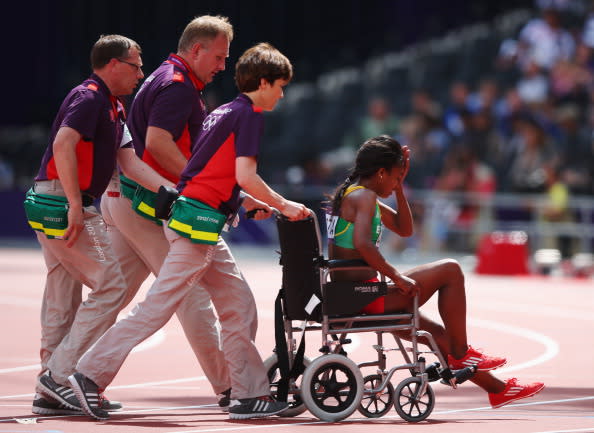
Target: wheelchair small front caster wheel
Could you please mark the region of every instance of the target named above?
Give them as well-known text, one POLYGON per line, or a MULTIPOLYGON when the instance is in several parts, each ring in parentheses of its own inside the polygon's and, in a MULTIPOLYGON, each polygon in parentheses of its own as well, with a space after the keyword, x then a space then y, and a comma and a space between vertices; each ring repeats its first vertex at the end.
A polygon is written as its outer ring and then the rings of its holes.
POLYGON ((357 365, 352 360, 342 355, 331 354, 318 357, 307 367, 303 375, 302 382, 301 397, 307 408, 311 413, 321 420, 329 422, 339 421, 351 415, 357 408, 361 401, 363 393, 363 378, 357 365))
POLYGON ((358 410, 361 414, 369 418, 379 418, 386 414, 391 408, 393 404, 394 387, 389 381, 385 388, 378 392, 370 392, 382 384, 384 378, 380 374, 367 375, 363 380, 364 384, 364 392, 358 410))
POLYGON ((423 381, 421 377, 409 377, 399 383, 394 392, 394 406, 396 411, 401 418, 408 422, 418 422, 427 418, 431 413, 434 407, 435 401, 434 391, 427 382, 426 388, 422 395, 420 395, 423 381))

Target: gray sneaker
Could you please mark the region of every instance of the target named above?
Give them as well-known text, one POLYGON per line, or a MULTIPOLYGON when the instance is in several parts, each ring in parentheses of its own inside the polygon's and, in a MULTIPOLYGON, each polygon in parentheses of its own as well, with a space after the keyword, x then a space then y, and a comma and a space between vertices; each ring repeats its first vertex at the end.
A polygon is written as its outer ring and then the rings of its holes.
POLYGON ((109 415, 107 411, 103 410, 100 406, 101 403, 100 398, 99 387, 90 379, 78 372, 71 375, 68 379, 72 385, 72 389, 80 402, 82 411, 93 418, 100 420, 105 420, 109 419, 109 415))
POLYGON ((32 408, 32 413, 39 415, 81 415, 83 411, 70 409, 66 406, 59 402, 46 396, 36 393, 33 401, 32 408))
POLYGON ((276 401, 270 396, 263 396, 259 397, 234 400, 230 400, 229 411, 229 419, 245 419, 266 417, 278 414, 284 411, 288 408, 288 403, 276 401))
POLYGON ((44 394, 62 404, 68 409, 77 410, 81 410, 80 404, 75 394, 71 388, 61 385, 54 381, 49 371, 38 377, 37 381, 44 394))

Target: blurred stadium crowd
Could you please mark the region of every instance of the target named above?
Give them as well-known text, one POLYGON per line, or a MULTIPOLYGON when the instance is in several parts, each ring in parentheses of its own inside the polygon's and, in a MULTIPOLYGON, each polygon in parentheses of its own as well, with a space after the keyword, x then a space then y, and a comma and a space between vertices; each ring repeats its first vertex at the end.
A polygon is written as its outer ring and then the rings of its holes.
MULTIPOLYGON (((570 237, 578 237, 584 228, 559 223, 594 223, 594 163, 594 13, 593 2, 538 0, 534 9, 515 10, 495 18, 492 22, 475 24, 452 32, 443 37, 375 58, 360 67, 344 68, 323 76, 316 82, 291 86, 282 108, 272 115, 275 127, 269 129, 269 145, 265 150, 263 167, 273 182, 290 185, 305 196, 321 196, 343 179, 358 146, 368 137, 380 134, 390 134, 412 149, 412 162, 407 181, 411 191, 440 191, 460 195, 512 195, 517 206, 524 197, 544 197, 544 204, 535 210, 521 204, 515 208, 526 215, 500 213, 496 218, 516 218, 556 223, 550 242, 539 242, 540 246, 558 247, 565 258, 581 248, 570 237), (571 205, 577 196, 583 198, 585 212, 571 205), (283 166, 287 154, 294 155, 298 162, 283 166)), ((431 239, 430 248, 457 247, 447 240, 454 226, 466 228, 476 225, 481 209, 471 204, 452 205, 452 200, 442 200, 429 207, 426 199, 415 209, 419 223, 424 219, 431 239)), ((476 245, 476 239, 466 242, 466 248, 476 245)), ((593 249, 589 240, 585 250, 593 249)))
MULTIPOLYGON (((264 177, 272 183, 291 190, 297 199, 309 201, 314 208, 343 179, 358 146, 368 137, 380 134, 390 134, 412 149, 412 166, 406 181, 411 191, 440 191, 458 194, 540 194, 546 196, 550 204, 538 216, 554 222, 571 221, 575 216, 569 206, 569 197, 583 197, 590 205, 586 217, 592 225, 594 185, 594 2, 590 0, 536 0, 533 8, 515 9, 488 20, 456 29, 440 37, 411 45, 402 50, 378 55, 360 64, 325 72, 312 81, 296 81, 287 87, 285 98, 274 112, 268 113, 260 164, 264 177)), ((26 189, 35 173, 46 142, 48 125, 0 131, 0 189, 26 189)), ((462 225, 475 220, 477 209, 472 206, 459 206, 450 218, 462 225)), ((418 217, 422 220, 425 210, 418 208, 418 217)), ((564 255, 570 254, 570 246, 564 245, 564 255)))
POLYGON ((413 149, 413 166, 407 180, 411 188, 462 191, 537 193, 547 192, 553 184, 562 183, 571 193, 591 195, 594 191, 594 10, 586 10, 587 3, 548 0, 536 2, 540 9, 513 11, 488 24, 478 24, 452 32, 443 38, 413 46, 403 52, 390 54, 371 60, 361 68, 346 68, 321 77, 316 83, 295 84, 288 89, 286 102, 272 116, 267 157, 276 163, 262 165, 278 183, 332 184, 341 179, 345 169, 352 161, 353 153, 365 138, 382 133, 392 135, 413 149), (295 155, 298 162, 287 171, 282 155, 295 155))

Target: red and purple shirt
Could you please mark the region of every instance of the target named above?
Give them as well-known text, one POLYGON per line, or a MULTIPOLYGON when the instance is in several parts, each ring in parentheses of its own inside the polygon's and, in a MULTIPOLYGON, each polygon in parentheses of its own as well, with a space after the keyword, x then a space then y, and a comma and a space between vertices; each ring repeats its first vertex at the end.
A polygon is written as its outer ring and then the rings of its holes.
POLYGON ((42 160, 39 172, 35 178, 36 181, 59 179, 53 152, 53 143, 60 127, 69 127, 81 133, 81 139, 76 145, 76 151, 79 185, 81 191, 94 197, 99 197, 105 190, 115 169, 117 153, 122 139, 123 127, 125 120, 125 112, 122 103, 112 94, 107 86, 96 74, 92 74, 89 78, 69 92, 62 104, 52 126, 49 143, 42 160))
POLYGON ((195 142, 206 114, 206 108, 201 97, 201 91, 205 86, 195 75, 184 59, 174 54, 170 54, 167 60, 160 65, 145 81, 137 93, 131 107, 127 125, 131 133, 135 150, 140 158, 164 177, 173 182, 178 182, 179 178, 163 169, 159 163, 146 148, 146 134, 149 126, 157 127, 167 131, 171 134, 179 149, 186 158, 190 158, 192 146, 195 142))
POLYGON ((195 145, 190 160, 182 173, 178 188, 182 195, 202 202, 217 209, 227 215, 236 211, 240 204, 239 197, 240 188, 236 180, 235 165, 237 156, 257 157, 259 150, 259 146, 263 131, 264 117, 261 109, 255 106, 247 95, 241 94, 234 100, 221 106, 213 111, 207 116, 202 125, 202 132, 195 145))

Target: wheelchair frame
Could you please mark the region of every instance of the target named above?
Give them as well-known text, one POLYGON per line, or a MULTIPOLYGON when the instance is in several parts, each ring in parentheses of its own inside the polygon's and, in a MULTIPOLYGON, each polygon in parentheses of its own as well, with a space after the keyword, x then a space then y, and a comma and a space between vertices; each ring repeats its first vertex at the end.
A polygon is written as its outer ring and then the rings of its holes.
MULTIPOLYGON (((342 315, 331 317, 323 312, 325 286, 329 281, 332 273, 337 271, 370 268, 363 260, 328 260, 324 258, 322 240, 317 217, 313 214, 307 219, 299 222, 306 230, 315 232, 296 236, 298 246, 283 234, 293 224, 282 216, 277 214, 283 273, 282 303, 283 307, 282 319, 287 351, 286 357, 279 350, 278 332, 275 353, 265 361, 271 385, 271 393, 276 396, 284 379, 286 384, 290 407, 282 416, 296 416, 307 410, 321 420, 331 422, 342 420, 357 410, 367 417, 376 418, 385 415, 393 405, 401 418, 409 422, 417 422, 426 419, 432 412, 435 401, 434 393, 429 382, 440 379, 454 388, 474 374, 474 370, 459 374, 450 370, 431 333, 419 329, 418 296, 415 296, 413 313, 374 315, 342 315), (288 256, 299 254, 302 248, 305 259, 303 263, 309 263, 319 277, 322 312, 317 319, 312 314, 315 296, 307 301, 305 317, 292 318, 287 312, 287 290, 294 290, 285 273, 292 259, 288 256), (372 346, 377 355, 377 359, 357 364, 347 357, 343 346, 349 344, 348 334, 371 332, 376 334, 377 344, 372 346), (297 360, 298 351, 302 356, 305 349, 296 345, 295 332, 303 332, 301 346, 304 342, 305 332, 320 331, 322 339, 321 356, 312 361, 305 357, 301 360, 297 360), (411 337, 411 347, 406 348, 399 336, 394 334, 397 350, 383 346, 383 334, 409 330, 411 337), (399 350, 405 362, 387 369, 386 351, 399 350), (400 382, 395 389, 390 381, 398 370, 409 370, 411 375, 400 382), (377 373, 363 378, 361 368, 377 366, 377 373), (429 344, 429 351, 420 351, 418 345, 419 337, 425 338, 429 344), (428 366, 424 357, 426 353, 435 355, 438 361, 428 366), (294 320, 302 320, 302 326, 294 326, 294 320), (297 380, 302 372, 301 384, 297 380)), ((381 274, 381 282, 385 283, 385 277, 381 274)))

